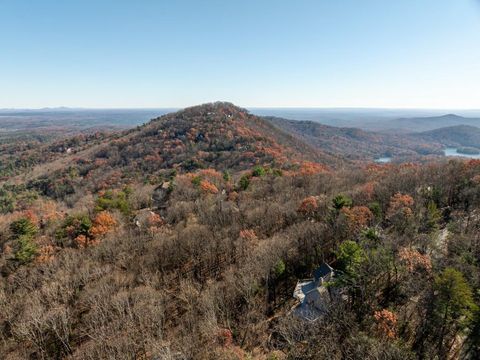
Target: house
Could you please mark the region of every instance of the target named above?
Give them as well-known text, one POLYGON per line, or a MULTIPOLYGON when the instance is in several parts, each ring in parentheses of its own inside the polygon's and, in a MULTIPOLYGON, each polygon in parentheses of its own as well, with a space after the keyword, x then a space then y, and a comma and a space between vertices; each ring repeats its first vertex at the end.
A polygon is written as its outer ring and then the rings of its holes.
POLYGON ((331 281, 334 275, 334 271, 332 267, 326 263, 322 263, 321 266, 316 269, 313 274, 314 276, 314 280, 322 284, 325 282, 331 281))
POLYGON ((335 274, 334 269, 324 262, 322 265, 313 272, 313 278, 299 281, 296 286, 293 295, 299 302, 293 309, 294 314, 308 321, 315 321, 326 311, 332 299, 329 289, 325 286, 327 282, 331 281, 335 274))
POLYGON ((152 195, 152 199, 154 207, 161 209, 166 208, 168 200, 169 200, 170 192, 170 187, 171 183, 166 181, 161 184, 156 188, 154 190, 152 195))
POLYGON ((137 227, 142 228, 147 228, 149 223, 150 218, 152 218, 156 214, 148 208, 146 209, 142 209, 138 211, 137 212, 134 219, 134 223, 137 227))

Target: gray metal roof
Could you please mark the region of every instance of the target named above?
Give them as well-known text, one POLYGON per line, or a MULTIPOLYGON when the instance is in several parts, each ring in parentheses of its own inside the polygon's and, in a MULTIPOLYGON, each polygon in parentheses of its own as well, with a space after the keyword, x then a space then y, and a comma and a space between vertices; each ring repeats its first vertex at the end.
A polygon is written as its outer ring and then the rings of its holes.
POLYGON ((314 273, 313 274, 316 281, 320 280, 319 279, 324 277, 329 274, 333 272, 333 268, 328 265, 329 264, 323 263, 314 271, 314 273))

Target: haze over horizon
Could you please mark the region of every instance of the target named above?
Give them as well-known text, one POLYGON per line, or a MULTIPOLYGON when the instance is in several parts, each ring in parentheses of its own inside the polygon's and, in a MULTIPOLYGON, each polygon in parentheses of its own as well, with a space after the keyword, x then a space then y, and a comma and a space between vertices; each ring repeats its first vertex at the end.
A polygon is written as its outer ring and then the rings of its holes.
POLYGON ((106 0, 75 3, 50 0, 35 2, 5 0, 0 3, 0 33, 0 46, 6 55, 0 58, 0 108, 82 107, 87 108, 178 108, 224 99, 245 107, 444 109, 480 109, 480 9, 477 0, 436 0, 391 2, 368 0, 360 3, 353 0, 337 2, 302 0, 294 3, 285 1, 245 1, 240 4, 220 1, 179 1, 174 4, 154 1, 131 2, 106 0))
POLYGON ((34 107, 6 107, 0 108, 0 111, 36 111, 79 110, 79 111, 88 110, 154 110, 158 109, 175 111, 190 107, 206 104, 220 102, 230 103, 249 110, 279 110, 283 109, 288 110, 295 110, 343 111, 413 111, 441 113, 445 115, 458 115, 453 113, 457 111, 461 112, 465 111, 470 112, 480 112, 480 108, 443 108, 415 107, 364 107, 358 106, 354 107, 344 106, 329 107, 315 106, 247 106, 236 103, 232 101, 214 100, 200 103, 194 103, 179 107, 167 106, 161 106, 137 107, 133 106, 125 107, 120 106, 116 107, 107 106, 101 107, 77 106, 68 106, 60 105, 56 106, 34 107))

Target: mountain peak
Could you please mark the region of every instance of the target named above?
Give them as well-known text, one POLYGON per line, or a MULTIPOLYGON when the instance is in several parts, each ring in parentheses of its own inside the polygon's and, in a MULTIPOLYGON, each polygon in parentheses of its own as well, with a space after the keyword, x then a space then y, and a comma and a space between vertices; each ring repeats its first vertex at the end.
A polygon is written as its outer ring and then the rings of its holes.
MULTIPOLYGON (((125 175, 125 179, 140 172, 146 175, 161 173, 173 168, 181 172, 192 172, 198 169, 213 168, 219 170, 246 170, 258 165, 268 165, 287 168, 301 161, 311 161, 329 165, 335 164, 339 160, 335 157, 316 150, 289 134, 277 128, 265 119, 251 114, 246 110, 227 102, 214 102, 186 108, 177 112, 164 115, 113 140, 108 139, 89 157, 92 162, 101 163, 125 175)), ((92 176, 104 175, 106 166, 101 165, 91 170, 92 176)))
POLYGON ((249 114, 248 110, 235 105, 233 103, 227 102, 218 101, 216 102, 207 103, 185 108, 176 113, 181 114, 201 116, 216 115, 222 114, 223 115, 229 115, 242 114, 243 116, 249 114))
POLYGON ((459 119, 463 117, 456 114, 450 113, 448 114, 446 114, 442 116, 439 117, 442 118, 454 118, 459 119))

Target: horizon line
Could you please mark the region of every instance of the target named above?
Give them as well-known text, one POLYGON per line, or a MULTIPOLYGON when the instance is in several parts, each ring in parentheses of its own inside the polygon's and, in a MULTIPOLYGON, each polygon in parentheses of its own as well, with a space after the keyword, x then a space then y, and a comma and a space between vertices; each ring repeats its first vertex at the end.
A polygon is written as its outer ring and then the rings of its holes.
MULTIPOLYGON (((234 105, 247 109, 295 109, 302 110, 306 109, 317 110, 383 110, 424 111, 480 111, 480 107, 476 108, 468 107, 447 107, 443 108, 431 107, 389 107, 367 106, 248 106, 240 105, 230 102, 234 105)), ((107 106, 103 107, 75 106, 58 106, 36 107, 8 107, 0 108, 0 111, 36 111, 59 110, 161 110, 179 110, 211 103, 216 103, 215 102, 206 102, 193 105, 183 106, 168 106, 124 107, 107 106)))

